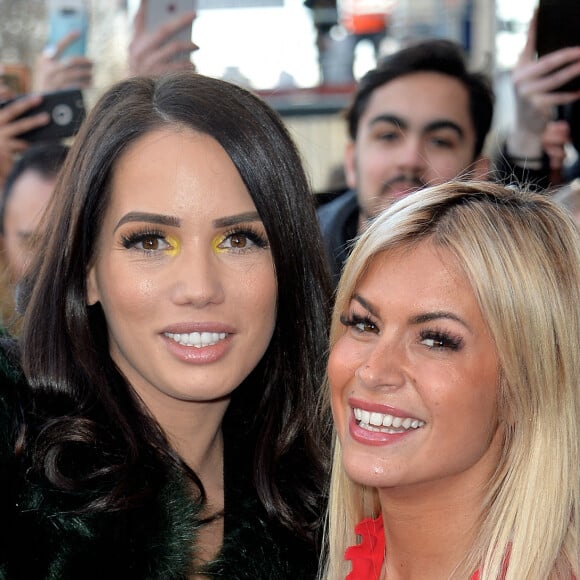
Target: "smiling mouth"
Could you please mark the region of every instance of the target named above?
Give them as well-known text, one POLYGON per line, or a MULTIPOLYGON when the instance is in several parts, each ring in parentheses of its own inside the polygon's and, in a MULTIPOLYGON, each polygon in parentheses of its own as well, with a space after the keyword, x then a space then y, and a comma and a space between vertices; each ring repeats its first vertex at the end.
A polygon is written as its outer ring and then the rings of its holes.
POLYGON ((167 332, 163 334, 170 339, 181 345, 198 348, 212 346, 225 339, 228 335, 227 333, 203 332, 181 333, 180 334, 167 332))
POLYGON ((358 408, 353 408, 354 416, 358 426, 366 430, 391 434, 399 433, 420 428, 425 425, 425 421, 410 417, 400 417, 392 415, 375 412, 371 412, 358 408))

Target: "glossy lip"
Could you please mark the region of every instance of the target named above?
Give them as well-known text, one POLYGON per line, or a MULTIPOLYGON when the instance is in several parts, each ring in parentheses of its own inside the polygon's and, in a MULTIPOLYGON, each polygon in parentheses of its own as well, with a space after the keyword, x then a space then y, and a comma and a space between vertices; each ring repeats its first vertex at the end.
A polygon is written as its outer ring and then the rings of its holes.
POLYGON ((369 402, 354 398, 348 398, 348 404, 350 409, 348 426, 350 437, 355 441, 361 444, 369 446, 382 446, 396 443, 414 434, 420 430, 406 430, 400 433, 391 434, 381 432, 369 431, 360 427, 357 422, 354 416, 354 408, 359 408, 371 412, 377 412, 385 414, 389 414, 399 417, 410 417, 414 415, 402 411, 386 405, 369 402))
POLYGON ((415 415, 387 405, 369 402, 354 397, 350 397, 347 402, 351 409, 357 408, 371 412, 376 412, 384 414, 389 414, 394 416, 403 418, 408 417, 415 417, 415 415))
POLYGON ((169 353, 181 362, 197 365, 202 365, 214 363, 218 361, 228 354, 232 347, 233 340, 237 332, 232 326, 223 323, 206 321, 208 322, 198 322, 178 323, 172 324, 163 329, 159 334, 169 353), (165 335, 166 333, 179 334, 188 334, 186 333, 199 332, 225 333, 228 335, 224 339, 213 345, 197 348, 199 347, 181 345, 165 335))

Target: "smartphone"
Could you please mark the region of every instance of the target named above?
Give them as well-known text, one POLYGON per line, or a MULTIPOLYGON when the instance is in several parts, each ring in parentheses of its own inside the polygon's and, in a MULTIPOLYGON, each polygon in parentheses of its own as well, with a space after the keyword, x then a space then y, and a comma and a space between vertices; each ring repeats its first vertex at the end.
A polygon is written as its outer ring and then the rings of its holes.
MULTIPOLYGON (((53 141, 74 136, 77 132, 86 115, 82 92, 77 89, 68 89, 42 94, 43 101, 37 106, 25 112, 20 118, 37 114, 43 112, 49 112, 50 120, 47 125, 39 127, 17 136, 19 138, 30 142, 53 141)), ((15 99, 0 103, 0 108, 12 103, 15 99)))
MULTIPOLYGON (((174 20, 185 13, 197 10, 197 0, 147 0, 146 13, 146 29, 149 33, 153 32, 163 25, 174 20)), ((168 41, 176 41, 191 42, 192 36, 192 25, 181 30, 171 37, 168 41)), ((176 58, 183 58, 183 55, 176 55, 176 58)))
MULTIPOLYGON (((540 0, 537 15, 537 37, 536 46, 538 57, 569 46, 580 46, 580 28, 578 24, 580 20, 580 0, 540 0)), ((558 91, 575 91, 580 89, 580 76, 558 88, 558 91)))
POLYGON ((54 48, 61 39, 71 32, 76 31, 80 33, 77 39, 64 49, 59 58, 63 59, 75 56, 85 56, 86 52, 89 23, 89 19, 88 8, 85 0, 47 0, 49 33, 48 40, 48 46, 54 48))

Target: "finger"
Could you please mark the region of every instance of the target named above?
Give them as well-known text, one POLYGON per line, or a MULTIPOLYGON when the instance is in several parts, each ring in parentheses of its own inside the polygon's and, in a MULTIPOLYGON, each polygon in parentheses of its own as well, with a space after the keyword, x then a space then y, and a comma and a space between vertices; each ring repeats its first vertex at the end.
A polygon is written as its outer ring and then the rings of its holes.
POLYGON ((62 71, 60 77, 55 82, 55 86, 62 88, 87 88, 92 82, 92 71, 81 68, 62 71))
POLYGON ((153 75, 153 76, 166 74, 174 72, 185 71, 185 70, 194 71, 195 67, 194 63, 188 60, 180 60, 178 61, 174 61, 159 63, 151 68, 149 74, 153 75))
POLYGON ((155 62, 169 62, 173 60, 189 61, 190 54, 200 48, 192 42, 173 41, 161 46, 156 52, 155 58, 155 62))
POLYGON ((41 95, 31 95, 21 98, 20 98, 0 109, 0 126, 8 123, 34 107, 39 105, 42 101, 41 95))
POLYGON ((155 46, 160 46, 166 43, 174 35, 182 30, 190 27, 196 15, 195 12, 188 12, 161 26, 153 33, 152 38, 155 46))
POLYGON ((515 68, 512 76, 515 82, 528 79, 546 76, 560 69, 567 69, 580 62, 580 46, 576 47, 568 47, 543 56, 537 60, 515 68))
POLYGON ((30 145, 27 141, 20 139, 8 139, 6 140, 0 140, 0 149, 6 152, 8 152, 10 156, 23 151, 27 149, 30 145))
POLYGON ((69 33, 59 40, 54 48, 54 52, 50 58, 57 59, 62 55, 66 48, 72 44, 80 35, 80 30, 76 30, 69 33))
POLYGON ((80 67, 93 69, 93 61, 85 57, 79 56, 73 56, 68 58, 60 63, 62 67, 73 68, 78 68, 80 67))
POLYGON ((141 0, 137 11, 134 18, 133 25, 135 35, 142 35, 145 31, 145 16, 147 8, 147 0, 141 0))
POLYGON ((534 100, 536 106, 544 110, 555 107, 555 106, 564 105, 574 102, 580 98, 580 92, 569 93, 565 92, 552 92, 536 96, 534 100))
POLYGON ((0 132, 5 138, 11 138, 22 134, 30 130, 47 125, 50 121, 50 115, 45 112, 28 117, 22 117, 3 127, 0 132))
POLYGON ((569 140, 570 134, 570 126, 567 120, 557 120, 549 122, 546 134, 546 138, 550 139, 552 142, 565 143, 569 140))
POLYGON ((531 95, 535 93, 545 93, 555 91, 571 80, 580 76, 580 60, 579 62, 542 77, 530 79, 525 83, 519 85, 519 93, 526 95, 531 95))

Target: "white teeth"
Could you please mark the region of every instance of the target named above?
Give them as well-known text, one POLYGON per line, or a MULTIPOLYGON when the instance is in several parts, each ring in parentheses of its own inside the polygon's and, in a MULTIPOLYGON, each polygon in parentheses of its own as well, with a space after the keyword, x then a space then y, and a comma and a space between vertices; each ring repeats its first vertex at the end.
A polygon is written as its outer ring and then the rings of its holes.
POLYGON ((197 332, 179 334, 167 332, 165 336, 184 346, 192 346, 197 348, 201 348, 214 345, 227 337, 227 333, 205 332, 197 332))
POLYGON ((370 431, 392 433, 400 433, 406 430, 417 429, 425 425, 425 421, 409 417, 404 418, 382 413, 365 411, 359 408, 353 408, 355 418, 358 422, 359 426, 370 431))

